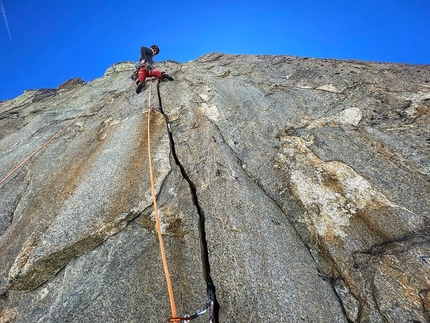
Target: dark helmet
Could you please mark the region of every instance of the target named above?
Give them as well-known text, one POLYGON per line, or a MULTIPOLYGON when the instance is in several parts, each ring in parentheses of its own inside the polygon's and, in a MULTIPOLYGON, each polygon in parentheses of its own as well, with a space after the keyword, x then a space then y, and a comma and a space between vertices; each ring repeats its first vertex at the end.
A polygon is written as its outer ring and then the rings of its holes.
POLYGON ((152 45, 150 48, 154 50, 155 55, 157 55, 158 54, 160 50, 158 46, 156 45, 152 45))

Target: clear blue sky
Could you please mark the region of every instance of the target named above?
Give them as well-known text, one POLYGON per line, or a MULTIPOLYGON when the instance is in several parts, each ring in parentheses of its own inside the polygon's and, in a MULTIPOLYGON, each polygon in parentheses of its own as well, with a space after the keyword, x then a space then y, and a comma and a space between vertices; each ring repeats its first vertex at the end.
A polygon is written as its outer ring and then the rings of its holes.
POLYGON ((13 99, 27 89, 55 88, 70 78, 79 77, 88 82, 103 75, 108 67, 118 62, 138 59, 140 46, 158 44, 162 50, 155 61, 171 59, 180 62, 187 62, 207 53, 216 52, 235 54, 274 54, 321 58, 356 59, 368 61, 430 64, 430 0, 335 0, 331 1, 289 0, 254 0, 180 1, 76 0, 72 1, 52 0, 0 0, 1 9, 0 34, 0 100, 13 99))

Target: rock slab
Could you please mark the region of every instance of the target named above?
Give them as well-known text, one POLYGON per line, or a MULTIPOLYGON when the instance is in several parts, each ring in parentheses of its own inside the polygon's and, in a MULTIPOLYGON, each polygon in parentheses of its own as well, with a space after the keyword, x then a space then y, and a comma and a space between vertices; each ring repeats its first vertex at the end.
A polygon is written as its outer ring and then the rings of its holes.
MULTIPOLYGON (((102 77, 85 84, 77 81, 55 93, 28 91, 14 100, 0 102, 1 179, 80 114, 84 113, 0 186, 0 322, 123 322, 164 321, 171 315, 155 228, 148 169, 148 132, 149 128, 156 191, 167 257, 179 314, 192 314, 207 302, 206 282, 210 279, 215 287, 217 321, 222 322, 430 322, 430 148, 430 66, 276 56, 228 55, 213 52, 188 63, 162 62, 157 67, 175 76, 175 82, 147 83, 145 91, 137 96, 129 76, 134 66, 129 62, 114 64, 102 77)), ((195 321, 208 321, 204 315, 195 321)))

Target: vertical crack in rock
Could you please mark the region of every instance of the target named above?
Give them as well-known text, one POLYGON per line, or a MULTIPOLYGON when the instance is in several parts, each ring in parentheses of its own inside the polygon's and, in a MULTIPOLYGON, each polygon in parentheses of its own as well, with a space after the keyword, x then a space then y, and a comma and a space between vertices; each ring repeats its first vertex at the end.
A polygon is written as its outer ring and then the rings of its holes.
MULTIPOLYGON (((345 318, 348 322, 352 322, 348 316, 348 312, 343 301, 341 296, 336 285, 336 279, 340 278, 335 278, 325 272, 323 268, 322 269, 312 250, 312 247, 307 243, 305 238, 301 235, 299 231, 295 225, 285 213, 282 207, 275 198, 274 198, 268 193, 260 182, 253 175, 249 173, 245 166, 243 168, 244 162, 235 154, 239 161, 241 166, 244 171, 254 182, 268 198, 272 200, 283 214, 285 218, 288 222, 307 250, 313 262, 315 263, 319 277, 330 284, 332 290, 338 301, 343 313, 345 318)), ((235 153, 231 147, 229 148, 235 153)), ((361 315, 357 316, 360 317, 361 315)))
POLYGON ((157 84, 157 92, 159 103, 159 107, 160 111, 163 115, 166 121, 166 127, 170 142, 171 152, 176 164, 179 168, 183 177, 187 182, 189 186, 193 201, 193 203, 196 207, 199 218, 199 231, 200 237, 201 251, 202 269, 207 286, 208 295, 212 294, 215 306, 213 316, 214 314, 214 322, 218 322, 218 315, 219 305, 216 298, 215 287, 213 284, 211 276, 209 256, 207 242, 206 238, 205 223, 205 216, 204 212, 200 206, 198 199, 196 187, 186 172, 178 157, 176 153, 175 145, 172 132, 169 127, 169 121, 168 117, 164 112, 162 107, 162 103, 160 91, 159 87, 160 81, 157 84))
MULTIPOLYGON (((251 174, 245 165, 246 164, 238 155, 235 151, 228 143, 225 139, 220 129, 216 123, 209 120, 217 129, 221 137, 223 142, 225 142, 227 146, 238 161, 244 171, 253 181, 260 189, 262 193, 270 199, 279 209, 283 213, 286 220, 290 225, 293 230, 306 248, 312 260, 315 264, 318 272, 318 276, 325 281, 329 283, 334 294, 338 301, 344 315, 345 319, 349 322, 353 322, 348 315, 349 312, 345 306, 344 302, 336 285, 336 281, 341 278, 332 277, 329 273, 328 275, 321 266, 319 261, 315 257, 314 253, 312 252, 312 248, 306 240, 300 233, 296 226, 287 215, 284 211, 283 208, 275 198, 267 191, 262 183, 256 177, 251 174)), ((361 318, 361 306, 362 305, 358 304, 359 312, 356 316, 357 318, 361 318)), ((356 299, 355 295, 351 294, 354 299, 356 299)))

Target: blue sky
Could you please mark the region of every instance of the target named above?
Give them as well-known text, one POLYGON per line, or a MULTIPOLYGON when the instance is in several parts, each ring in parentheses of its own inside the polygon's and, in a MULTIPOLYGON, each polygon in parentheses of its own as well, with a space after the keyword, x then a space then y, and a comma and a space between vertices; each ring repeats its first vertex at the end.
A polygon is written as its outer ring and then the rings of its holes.
POLYGON ((69 78, 80 77, 87 82, 102 76, 107 68, 117 62, 138 60, 140 46, 158 44, 161 50, 155 61, 171 60, 186 62, 211 52, 220 52, 234 54, 270 54, 320 58, 353 59, 369 61, 421 64, 430 64, 430 0, 364 0, 356 1, 342 0, 324 1, 296 0, 259 0, 176 1, 80 0, 71 1, 51 0, 0 0, 0 93, 0 101, 15 98, 27 89, 56 88, 69 78))

